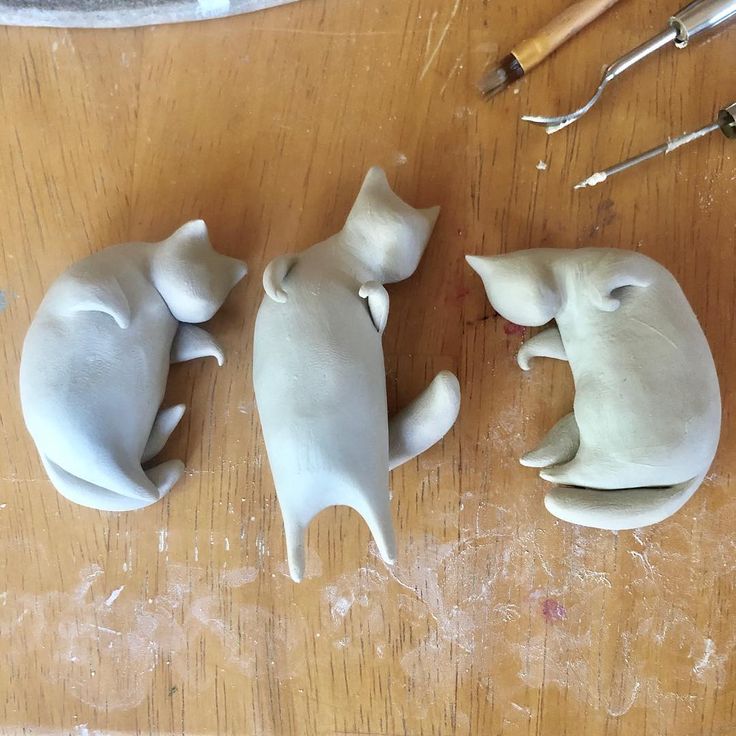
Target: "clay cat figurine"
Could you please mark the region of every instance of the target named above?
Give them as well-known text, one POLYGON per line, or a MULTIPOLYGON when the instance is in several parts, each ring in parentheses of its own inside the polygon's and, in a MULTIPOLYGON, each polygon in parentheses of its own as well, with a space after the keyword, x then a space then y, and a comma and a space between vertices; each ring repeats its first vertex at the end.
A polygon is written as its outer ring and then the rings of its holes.
POLYGON ((205 224, 200 220, 189 222, 161 243, 131 243, 108 247, 72 265, 50 286, 25 337, 20 370, 20 389, 24 418, 52 483, 63 496, 76 503, 101 510, 122 511, 143 508, 164 496, 183 474, 184 464, 179 460, 169 460, 144 471, 143 466, 160 451, 185 411, 183 404, 160 409, 170 364, 211 355, 222 365, 223 351, 211 335, 192 324, 209 320, 221 306, 232 287, 247 274, 244 262, 216 253, 210 245, 205 224))
POLYGON ((333 504, 350 506, 366 520, 384 561, 393 563, 396 553, 389 498, 389 469, 411 459, 442 438, 455 421, 459 408, 459 385, 453 373, 441 372, 422 395, 389 422, 381 335, 388 319, 389 297, 383 285, 408 278, 416 270, 438 214, 438 208, 415 210, 392 193, 382 169, 371 168, 341 232, 297 255, 281 256, 267 266, 262 280, 266 294, 258 313, 254 339, 254 386, 264 437, 284 522, 290 573, 295 582, 302 578, 304 567, 304 534, 313 516, 333 504))
POLYGON ((521 458, 522 465, 543 468, 539 476, 559 485, 545 496, 545 507, 558 518, 582 525, 615 530, 634 528, 658 522, 674 513, 691 497, 704 478, 716 452, 720 432, 721 412, 719 385, 710 349, 698 321, 674 277, 663 267, 644 255, 623 250, 587 248, 578 250, 548 249, 527 250, 495 257, 467 257, 468 263, 482 278, 491 305, 506 319, 524 326, 541 326, 552 320, 556 323, 525 342, 518 355, 519 366, 528 371, 531 357, 549 357, 569 361, 575 384, 574 411, 556 424, 538 448, 521 458))

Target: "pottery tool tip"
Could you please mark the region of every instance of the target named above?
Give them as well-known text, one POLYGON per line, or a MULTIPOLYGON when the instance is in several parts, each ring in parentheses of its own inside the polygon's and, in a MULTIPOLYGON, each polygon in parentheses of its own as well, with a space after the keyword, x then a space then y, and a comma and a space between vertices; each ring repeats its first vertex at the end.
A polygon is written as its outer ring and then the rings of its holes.
POLYGON ((604 182, 608 177, 607 172, 596 172, 584 180, 578 183, 574 187, 574 189, 580 189, 589 187, 593 187, 600 183, 604 182))
POLYGON ((524 76, 524 69, 512 52, 499 61, 496 66, 488 69, 484 74, 482 78, 478 81, 477 86, 483 97, 487 99, 505 90, 510 84, 524 76))

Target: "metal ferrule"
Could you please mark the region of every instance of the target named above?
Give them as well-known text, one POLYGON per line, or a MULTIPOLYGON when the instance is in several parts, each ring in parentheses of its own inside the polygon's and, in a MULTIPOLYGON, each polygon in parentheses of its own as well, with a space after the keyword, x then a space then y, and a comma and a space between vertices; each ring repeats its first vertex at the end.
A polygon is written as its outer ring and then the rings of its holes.
POLYGON ((718 125, 725 136, 732 139, 736 137, 736 103, 733 103, 726 107, 719 112, 718 121, 718 125))
POLYGON ((691 39, 700 34, 716 28, 736 15, 736 0, 695 0, 670 18, 669 23, 676 31, 675 45, 681 48, 685 47, 691 39))

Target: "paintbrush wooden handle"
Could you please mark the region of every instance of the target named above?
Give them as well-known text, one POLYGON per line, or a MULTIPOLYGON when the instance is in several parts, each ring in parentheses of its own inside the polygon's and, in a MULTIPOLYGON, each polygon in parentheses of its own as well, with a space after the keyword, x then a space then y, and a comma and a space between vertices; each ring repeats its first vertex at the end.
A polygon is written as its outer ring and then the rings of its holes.
POLYGON ((588 25, 611 7, 616 4, 619 0, 580 0, 569 7, 547 25, 530 38, 523 41, 511 51, 523 68, 525 73, 529 71, 554 52, 557 48, 588 25))

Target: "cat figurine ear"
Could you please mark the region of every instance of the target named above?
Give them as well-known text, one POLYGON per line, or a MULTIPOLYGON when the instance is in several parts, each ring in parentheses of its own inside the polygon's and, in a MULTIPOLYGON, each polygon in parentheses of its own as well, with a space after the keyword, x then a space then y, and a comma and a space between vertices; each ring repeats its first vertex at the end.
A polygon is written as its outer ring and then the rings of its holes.
POLYGON ((525 258, 512 254, 508 256, 485 257, 479 256, 466 256, 466 260, 470 266, 481 278, 490 302, 496 311, 507 316, 507 319, 516 324, 528 326, 542 326, 555 317, 561 305, 560 291, 551 271, 544 261, 532 255, 525 258))
POLYGON ((458 417, 460 392, 456 376, 443 370, 417 399, 389 421, 381 335, 388 319, 389 297, 384 285, 410 276, 417 267, 438 214, 438 208, 416 210, 392 193, 383 170, 370 169, 342 231, 296 255, 280 256, 266 268, 263 281, 266 294, 258 312, 254 338, 254 388, 267 451, 284 522, 289 570, 294 581, 301 581, 304 571, 306 529, 316 514, 333 505, 346 505, 357 511, 367 523, 383 560, 390 565, 397 556, 390 506, 389 470, 421 453, 442 438, 458 417))
POLYGON ((402 201, 391 189, 384 170, 373 166, 368 172, 340 235, 346 247, 359 250, 361 259, 374 276, 376 282, 383 284, 405 280, 413 274, 420 261, 439 214, 439 207, 416 209, 402 201))
POLYGON ((599 264, 591 271, 588 278, 589 296, 592 303, 602 311, 614 312, 621 306, 621 301, 615 294, 628 287, 647 288, 656 281, 656 264, 649 259, 639 258, 638 254, 619 251, 609 251, 608 257, 601 257, 599 264))
POLYGON ((216 252, 211 246, 206 225, 203 220, 195 220, 185 224, 160 244, 156 250, 151 265, 151 275, 154 285, 166 302, 173 316, 180 322, 197 323, 210 320, 222 304, 230 291, 247 273, 247 267, 243 262, 216 252))
POLYGON ((49 288, 26 334, 21 361, 20 389, 24 418, 52 483, 61 494, 75 503, 106 511, 127 511, 150 505, 167 494, 184 472, 184 463, 173 459, 148 467, 184 415, 184 405, 161 408, 170 363, 213 355, 222 365, 223 351, 215 339, 200 327, 178 321, 202 322, 213 315, 234 285, 246 274, 246 264, 213 251, 203 221, 192 221, 161 243, 129 243, 106 248, 69 267, 49 288))
POLYGON ((581 525, 616 530, 635 528, 659 522, 677 511, 699 487, 714 457, 720 435, 721 405, 717 374, 705 336, 679 285, 668 271, 650 258, 626 250, 586 248, 577 250, 537 249, 488 258, 468 256, 468 263, 480 274, 493 307, 505 318, 524 326, 540 326, 554 319, 556 323, 525 342, 518 353, 519 366, 528 371, 533 357, 549 357, 569 362, 576 388, 573 412, 559 421, 536 448, 521 459, 521 463, 539 469, 541 478, 557 485, 546 494, 545 505, 555 517, 581 525))

